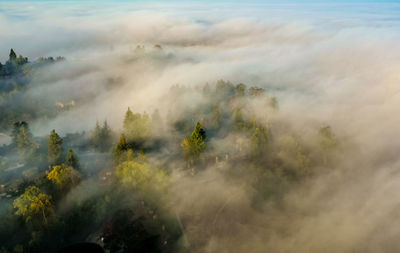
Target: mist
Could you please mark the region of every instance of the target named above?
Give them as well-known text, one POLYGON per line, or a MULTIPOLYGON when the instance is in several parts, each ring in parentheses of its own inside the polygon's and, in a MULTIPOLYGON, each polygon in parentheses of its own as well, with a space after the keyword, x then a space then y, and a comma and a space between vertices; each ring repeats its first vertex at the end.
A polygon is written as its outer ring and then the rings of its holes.
MULTIPOLYGON (((53 128, 63 137, 70 133, 91 133, 97 121, 107 121, 116 136, 124 132, 123 119, 128 107, 135 113, 152 113, 158 109, 163 122, 158 138, 165 142, 161 148, 143 146, 150 163, 169 172, 170 187, 161 196, 149 194, 148 203, 157 202, 158 210, 167 217, 177 217, 181 234, 179 247, 167 252, 397 252, 400 248, 399 210, 400 206, 399 144, 397 137, 400 121, 400 65, 399 4, 395 2, 356 1, 335 3, 286 1, 282 2, 256 1, 249 3, 204 3, 82 2, 5 2, 0 3, 0 62, 6 62, 10 48, 32 61, 40 57, 63 56, 67 60, 40 67, 30 75, 29 89, 25 90, 22 101, 36 101, 34 108, 53 108, 57 114, 29 119, 30 128, 34 136, 45 138, 53 128), (223 122, 220 130, 211 133, 207 146, 214 163, 208 162, 195 169, 189 167, 180 157, 180 142, 190 134, 196 122, 208 117, 212 113, 194 114, 198 108, 208 108, 217 104, 215 98, 198 92, 208 83, 213 90, 218 80, 263 88, 268 98, 248 99, 241 108, 268 126, 277 159, 269 157, 268 152, 256 163, 250 163, 241 151, 250 147, 251 138, 244 132, 232 132, 223 122), (286 175, 285 168, 293 166, 299 159, 290 155, 298 145, 302 146, 315 165, 312 172, 295 180, 286 175), (325 126, 333 128, 338 147, 324 159, 318 144, 318 129, 325 126), (191 122, 189 132, 176 128, 176 122, 183 118, 191 122), (280 103, 278 109, 270 107, 272 97, 280 103)), ((110 154, 90 150, 76 153, 87 170, 83 175, 97 175, 84 180, 61 199, 58 209, 62 213, 90 198, 108 196, 98 179, 103 171, 112 171, 112 162, 103 157, 95 164, 91 155, 105 157, 110 154)), ((110 214, 133 203, 139 203, 143 192, 126 190, 112 195, 110 214)), ((11 128, 0 130, 0 145, 11 143, 11 128)), ((229 109, 241 103, 233 99, 219 103, 229 109)), ((0 153, 0 162, 13 159, 0 153)))

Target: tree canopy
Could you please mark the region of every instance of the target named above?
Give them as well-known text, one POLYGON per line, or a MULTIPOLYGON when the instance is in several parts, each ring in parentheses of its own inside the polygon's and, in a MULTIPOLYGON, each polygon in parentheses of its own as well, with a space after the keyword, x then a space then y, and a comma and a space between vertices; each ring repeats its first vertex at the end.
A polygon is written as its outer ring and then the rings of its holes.
POLYGON ((55 130, 52 130, 48 141, 48 161, 50 165, 54 165, 59 164, 62 162, 63 149, 62 145, 63 143, 63 139, 57 134, 55 130))

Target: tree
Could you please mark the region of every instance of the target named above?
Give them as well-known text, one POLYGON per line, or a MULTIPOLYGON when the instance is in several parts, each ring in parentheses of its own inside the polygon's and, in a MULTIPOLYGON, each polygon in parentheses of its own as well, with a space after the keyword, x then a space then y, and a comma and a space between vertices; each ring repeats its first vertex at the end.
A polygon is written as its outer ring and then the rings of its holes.
POLYGON ((16 59, 16 63, 20 65, 26 64, 28 62, 28 58, 21 56, 23 55, 18 55, 20 56, 16 59))
POLYGON ((102 152, 106 151, 110 148, 112 141, 112 133, 111 129, 108 125, 107 121, 105 120, 102 127, 101 128, 98 121, 97 121, 94 129, 92 132, 91 137, 91 141, 94 148, 102 152))
POLYGON ((71 167, 68 166, 64 164, 60 165, 53 166, 53 169, 48 173, 47 178, 51 181, 55 183, 61 190, 68 190, 75 186, 80 182, 81 178, 80 173, 75 170, 71 167))
POLYGON ((128 132, 130 129, 130 127, 133 122, 134 118, 133 114, 129 107, 128 108, 128 109, 126 113, 125 112, 125 117, 123 123, 123 127, 125 132, 128 132))
POLYGON ((73 168, 77 170, 79 170, 80 166, 79 165, 79 161, 77 157, 71 148, 70 150, 69 148, 67 155, 65 163, 68 166, 73 168))
POLYGON ((11 48, 9 56, 9 61, 12 62, 16 60, 17 56, 13 49, 11 48))
POLYGON ((27 122, 23 121, 17 121, 13 123, 13 127, 11 135, 13 144, 17 146, 18 144, 18 136, 20 132, 21 127, 25 127, 25 130, 30 128, 27 122))
POLYGON ((254 158, 259 158, 259 157, 264 155, 267 150, 270 139, 270 134, 267 128, 265 127, 260 127, 256 128, 253 135, 250 140, 250 156, 254 158))
POLYGON ((120 137, 119 141, 116 147, 114 154, 114 164, 117 165, 121 163, 127 159, 128 151, 130 150, 134 151, 131 148, 131 147, 126 141, 124 134, 121 134, 120 137))
POLYGON ((27 222, 35 221, 37 218, 42 224, 47 225, 49 217, 54 213, 51 202, 51 196, 41 192, 39 188, 35 186, 29 186, 21 196, 14 200, 13 205, 16 210, 16 214, 22 216, 25 220, 27 222))
POLYGON ((100 136, 100 150, 104 152, 105 151, 109 150, 110 147, 112 143, 112 131, 110 127, 108 125, 107 120, 105 120, 101 129, 100 136))
POLYGON ((116 169, 115 173, 116 177, 122 184, 130 186, 137 188, 148 190, 163 190, 167 187, 169 182, 167 174, 163 170, 151 168, 149 164, 145 162, 127 161, 120 164, 116 169))
POLYGON ((190 163, 194 163, 192 162, 199 157, 202 152, 206 149, 206 133, 202 126, 199 122, 197 122, 195 127, 189 138, 184 139, 183 143, 181 145, 184 150, 184 156, 186 160, 190 163))
POLYGON ((32 144, 33 144, 31 133, 30 134, 27 124, 26 126, 22 125, 19 130, 19 132, 17 138, 17 149, 19 154, 21 158, 24 158, 25 154, 32 148, 32 144))
POLYGON ((245 84, 241 83, 237 85, 236 88, 236 95, 239 96, 245 96, 246 94, 246 92, 247 88, 245 84))
POLYGON ((151 122, 150 118, 146 112, 143 113, 143 115, 139 113, 133 114, 129 107, 126 113, 123 124, 124 130, 126 137, 129 142, 139 142, 143 141, 148 137, 151 135, 151 122))
POLYGON ((249 91, 249 95, 252 96, 263 96, 265 94, 265 90, 264 89, 259 87, 254 86, 250 88, 249 91))
POLYGON ((101 137, 101 129, 98 121, 96 121, 96 124, 94 129, 91 134, 91 141, 94 147, 97 149, 100 147, 101 137))
POLYGON ((62 162, 62 158, 63 150, 62 146, 63 140, 55 131, 56 130, 52 130, 50 136, 49 135, 48 148, 48 161, 50 165, 54 165, 59 164, 62 162))
POLYGON ((243 115, 242 109, 238 108, 234 111, 233 116, 233 129, 238 131, 246 129, 246 122, 243 115))

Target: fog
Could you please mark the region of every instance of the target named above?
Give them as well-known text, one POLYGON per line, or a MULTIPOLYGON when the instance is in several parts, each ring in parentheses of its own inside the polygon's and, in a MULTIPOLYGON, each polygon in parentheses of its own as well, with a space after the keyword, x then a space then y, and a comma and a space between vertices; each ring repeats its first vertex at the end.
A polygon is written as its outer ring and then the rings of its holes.
MULTIPOLYGON (((280 201, 254 203, 255 190, 252 184, 258 172, 249 171, 249 175, 240 179, 227 177, 223 171, 229 170, 229 163, 209 167, 193 176, 183 170, 183 165, 168 158, 168 153, 161 152, 149 158, 161 163, 168 159, 173 185, 164 201, 167 209, 178 214, 184 224, 184 233, 191 252, 392 252, 400 250, 400 227, 399 221, 400 195, 399 156, 400 144, 397 140, 400 123, 400 65, 399 4, 390 2, 314 3, 309 2, 302 4, 288 1, 284 3, 269 2, 255 2, 247 4, 211 3, 98 3, 0 2, 0 62, 6 61, 10 47, 32 60, 42 56, 65 56, 66 61, 44 68, 34 74, 26 97, 50 105, 74 103, 73 107, 54 118, 43 118, 30 123, 34 135, 45 136, 53 129, 62 134, 93 129, 95 122, 107 119, 114 131, 121 132, 124 114, 129 106, 134 112, 146 112, 150 114, 157 108, 165 121, 170 110, 177 116, 190 107, 204 103, 204 97, 189 91, 184 98, 171 97, 167 94, 172 85, 194 87, 222 79, 264 88, 268 95, 276 97, 279 102, 279 114, 275 115, 255 102, 249 106, 260 117, 273 118, 272 131, 279 134, 279 125, 287 127, 307 141, 311 140, 313 133, 321 126, 330 125, 344 144, 335 156, 335 164, 298 184, 290 187, 280 201), (145 50, 138 50, 137 45, 145 45, 145 50)), ((218 151, 233 146, 233 142, 229 136, 211 143, 218 151)), ((66 201, 85 195, 88 187, 82 186, 73 191, 66 201)), ((248 164, 238 164, 245 170, 248 164)), ((0 134, 0 146, 3 138, 0 134)))

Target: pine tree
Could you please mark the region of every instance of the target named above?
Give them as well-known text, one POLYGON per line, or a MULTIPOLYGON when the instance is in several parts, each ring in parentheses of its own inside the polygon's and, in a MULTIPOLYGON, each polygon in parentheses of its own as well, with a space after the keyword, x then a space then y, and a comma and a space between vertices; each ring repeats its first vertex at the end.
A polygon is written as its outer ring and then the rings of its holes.
POLYGON ((19 145, 18 144, 18 136, 20 132, 21 127, 25 127, 25 129, 29 129, 29 126, 27 122, 23 121, 17 121, 13 123, 13 127, 11 135, 12 137, 12 141, 15 146, 19 145))
POLYGON ((126 141, 124 134, 121 134, 120 137, 119 142, 116 147, 114 155, 114 161, 115 165, 117 165, 126 160, 127 152, 132 149, 131 148, 130 146, 126 141))
POLYGON ((141 127, 140 128, 141 131, 139 135, 139 139, 143 139, 142 140, 151 136, 152 129, 151 125, 152 126, 151 120, 149 116, 145 111, 142 116, 142 118, 140 124, 141 127))
POLYGON ((185 139, 181 145, 183 147, 184 151, 184 156, 186 160, 190 163, 193 163, 200 155, 206 148, 206 133, 202 126, 199 122, 197 122, 195 127, 189 138, 185 139))
POLYGON ((265 152, 267 152, 267 148, 270 141, 270 134, 267 128, 265 127, 260 127, 256 128, 254 133, 250 140, 250 156, 254 158, 258 158, 261 156, 265 155, 265 152))
POLYGON ((24 158, 24 156, 29 150, 32 146, 32 137, 27 126, 22 125, 19 130, 19 132, 17 138, 17 147, 18 153, 19 153, 21 158, 24 158))
POLYGON ((110 147, 112 143, 112 133, 111 129, 108 125, 107 120, 105 120, 101 129, 100 136, 100 147, 99 147, 102 152, 107 151, 110 147))
POLYGON ((91 141, 94 148, 98 149, 100 148, 101 136, 101 129, 98 121, 96 121, 96 124, 94 129, 91 134, 91 141))
POLYGON ((71 148, 70 150, 69 148, 67 155, 65 163, 66 165, 73 168, 77 170, 79 170, 79 161, 77 157, 71 148))
POLYGON ((238 131, 246 129, 246 123, 244 119, 244 115, 243 114, 242 109, 239 108, 235 110, 233 114, 233 129, 238 131))
POLYGON ((139 113, 133 114, 129 107, 126 113, 123 124, 124 132, 124 133, 126 137, 129 142, 141 142, 151 135, 151 121, 149 115, 145 112, 144 111, 143 115, 139 113))
POLYGON ((16 60, 17 56, 13 49, 11 49, 10 52, 9 57, 9 61, 12 62, 16 60))
POLYGON ((197 122, 195 128, 192 133, 189 139, 190 141, 193 145, 193 151, 196 153, 200 153, 204 151, 206 147, 205 138, 206 140, 206 133, 201 124, 199 123, 201 122, 197 122))
POLYGON ((50 165, 56 165, 61 163, 62 161, 62 156, 63 150, 62 146, 63 140, 55 131, 53 129, 49 137, 48 146, 48 161, 50 165))
POLYGON ((130 128, 133 122, 134 118, 134 116, 132 112, 128 106, 128 109, 125 115, 124 121, 123 122, 123 126, 124 130, 126 133, 130 131, 130 128))

